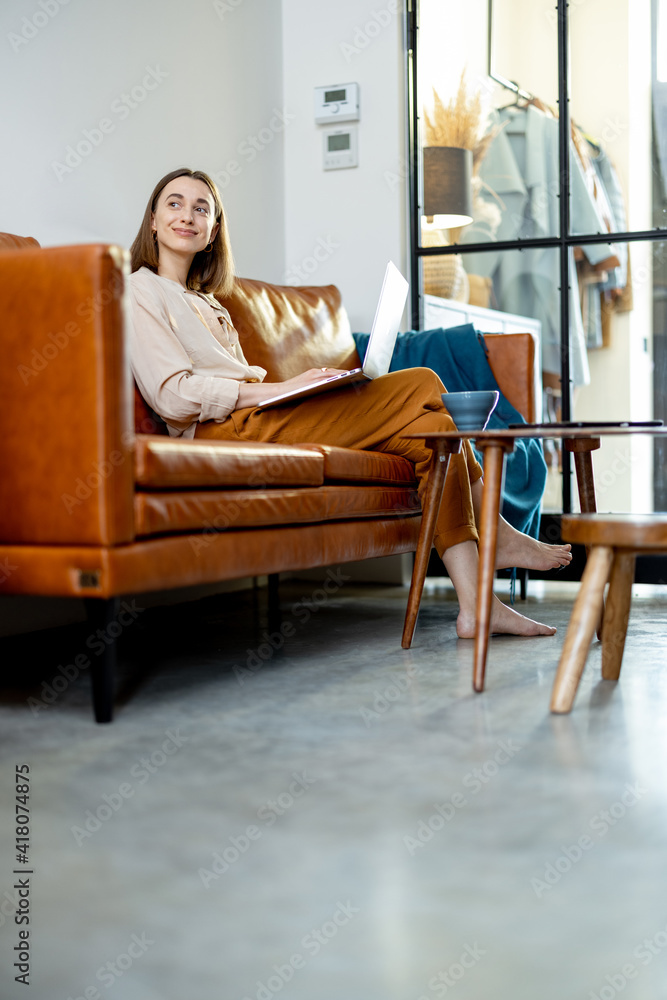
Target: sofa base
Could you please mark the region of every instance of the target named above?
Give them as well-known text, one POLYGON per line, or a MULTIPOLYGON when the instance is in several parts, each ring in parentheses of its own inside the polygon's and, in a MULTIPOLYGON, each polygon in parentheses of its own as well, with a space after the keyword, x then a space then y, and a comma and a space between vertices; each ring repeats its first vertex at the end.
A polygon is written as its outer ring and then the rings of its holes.
POLYGON ((109 548, 99 547, 0 545, 0 562, 6 569, 0 584, 0 593, 103 598, 232 579, 325 566, 415 550, 421 519, 419 515, 262 528, 252 530, 203 533, 154 539, 109 548))

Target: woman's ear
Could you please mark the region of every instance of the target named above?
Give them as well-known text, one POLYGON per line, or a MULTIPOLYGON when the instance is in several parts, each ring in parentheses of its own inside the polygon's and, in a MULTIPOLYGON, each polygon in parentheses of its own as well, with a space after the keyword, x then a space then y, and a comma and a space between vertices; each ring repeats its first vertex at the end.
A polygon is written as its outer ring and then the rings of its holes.
POLYGON ((216 222, 211 231, 210 238, 209 238, 211 243, 214 241, 220 228, 220 224, 216 222))

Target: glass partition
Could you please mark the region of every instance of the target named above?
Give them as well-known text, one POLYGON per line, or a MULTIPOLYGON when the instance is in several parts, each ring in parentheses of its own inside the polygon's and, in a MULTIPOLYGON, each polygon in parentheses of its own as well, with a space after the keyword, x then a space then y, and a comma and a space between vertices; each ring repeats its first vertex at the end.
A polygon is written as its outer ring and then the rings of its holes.
MULTIPOLYGON (((543 418, 551 420, 667 420, 667 250, 663 239, 667 218, 667 0, 471 0, 466 5, 450 0, 409 0, 415 11, 412 84, 413 134, 413 285, 420 284, 414 326, 432 327, 438 315, 468 316, 478 329, 493 329, 518 320, 540 331, 543 418), (463 117, 471 110, 478 130, 474 144, 471 223, 446 229, 424 213, 430 180, 424 168, 424 147, 446 139, 431 127, 440 100, 440 114, 463 117), (561 232, 563 198, 567 197, 568 226, 561 232), (558 116, 563 98, 567 101, 569 124, 558 116)), ((644 437, 603 445, 594 457, 601 510, 634 511, 667 510, 667 444, 644 437)), ((550 472, 544 510, 577 510, 577 492, 558 442, 544 441, 550 472)))

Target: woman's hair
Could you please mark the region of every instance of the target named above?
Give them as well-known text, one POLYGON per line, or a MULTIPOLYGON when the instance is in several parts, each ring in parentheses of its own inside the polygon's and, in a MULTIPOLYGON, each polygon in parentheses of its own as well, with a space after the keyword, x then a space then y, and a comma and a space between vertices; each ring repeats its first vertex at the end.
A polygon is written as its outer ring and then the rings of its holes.
POLYGON ((218 294, 224 297, 231 293, 234 281, 234 266, 225 213, 216 184, 206 173, 186 168, 171 171, 157 183, 148 202, 139 231, 131 247, 131 272, 144 266, 157 273, 159 250, 152 231, 151 216, 155 211, 160 194, 171 181, 183 175, 204 182, 210 190, 215 206, 215 221, 220 225, 210 252, 199 251, 194 257, 187 278, 187 286, 192 290, 218 294))

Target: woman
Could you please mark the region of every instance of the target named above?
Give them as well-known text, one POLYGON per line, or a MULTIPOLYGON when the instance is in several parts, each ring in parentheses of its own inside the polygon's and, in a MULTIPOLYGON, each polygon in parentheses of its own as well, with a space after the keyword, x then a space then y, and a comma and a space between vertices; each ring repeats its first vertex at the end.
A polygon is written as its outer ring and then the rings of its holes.
MULTIPOLYGON (((129 281, 132 314, 130 350, 135 379, 146 401, 166 421, 171 435, 226 440, 278 441, 282 443, 317 443, 384 451, 405 456, 414 463, 421 496, 425 487, 431 452, 420 441, 407 439, 405 434, 451 430, 454 426, 442 402, 443 385, 431 369, 415 369, 388 374, 359 388, 350 387, 265 411, 256 409, 261 401, 276 393, 277 386, 264 383, 265 370, 246 362, 230 317, 210 293, 229 294, 235 277, 225 215, 215 183, 204 173, 182 168, 161 178, 150 197, 140 230, 132 246, 132 274, 129 281)), ((467 442, 460 455, 452 456, 433 542, 456 589, 459 605, 456 634, 463 638, 474 637, 478 557, 476 519, 481 509, 482 471, 467 442)), ((497 569, 518 565, 542 570, 564 566, 571 560, 570 545, 546 545, 515 530, 501 516, 498 533, 497 569)), ((553 634, 556 629, 528 619, 494 598, 491 631, 528 636, 553 634)), ((281 389, 297 388, 321 377, 322 369, 312 369, 280 384, 281 389)))

